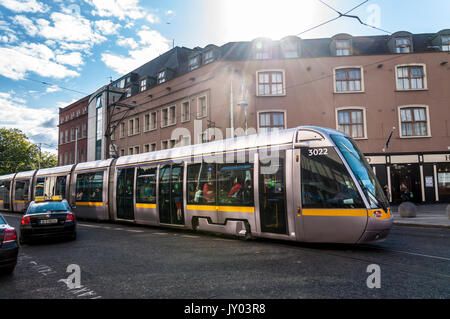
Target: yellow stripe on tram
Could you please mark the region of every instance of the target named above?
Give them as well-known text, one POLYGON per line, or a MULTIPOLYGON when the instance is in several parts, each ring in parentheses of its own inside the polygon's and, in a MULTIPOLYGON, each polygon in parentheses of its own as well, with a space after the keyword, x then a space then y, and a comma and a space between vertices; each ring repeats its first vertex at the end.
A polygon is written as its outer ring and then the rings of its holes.
POLYGON ((363 217, 367 217, 367 210, 365 209, 303 209, 302 211, 302 215, 305 216, 313 216, 344 217, 353 217, 358 216, 363 217))
POLYGON ((26 202, 23 200, 15 200, 16 203, 19 203, 24 204, 26 202))
POLYGON ((250 207, 230 206, 220 206, 200 205, 187 205, 187 210, 208 211, 230 212, 254 213, 255 212, 255 208, 254 207, 250 207))
POLYGON ((136 203, 136 208, 152 208, 156 209, 157 205, 155 204, 148 204, 140 203, 136 203))
POLYGON ((76 205, 83 206, 103 206, 103 202, 76 202, 76 205))

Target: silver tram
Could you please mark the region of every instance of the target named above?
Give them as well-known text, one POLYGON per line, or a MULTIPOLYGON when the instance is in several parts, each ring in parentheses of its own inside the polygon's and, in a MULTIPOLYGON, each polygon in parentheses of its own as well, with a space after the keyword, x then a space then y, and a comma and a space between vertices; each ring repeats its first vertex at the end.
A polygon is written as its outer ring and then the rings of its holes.
POLYGON ((340 132, 324 128, 308 126, 184 147, 93 162, 0 176, 0 210, 23 212, 27 204, 37 196, 61 195, 75 206, 74 211, 78 218, 108 221, 123 221, 140 224, 173 227, 223 233, 248 237, 262 237, 307 242, 348 243, 364 243, 383 240, 388 234, 393 222, 388 202, 368 163, 352 138, 340 132))

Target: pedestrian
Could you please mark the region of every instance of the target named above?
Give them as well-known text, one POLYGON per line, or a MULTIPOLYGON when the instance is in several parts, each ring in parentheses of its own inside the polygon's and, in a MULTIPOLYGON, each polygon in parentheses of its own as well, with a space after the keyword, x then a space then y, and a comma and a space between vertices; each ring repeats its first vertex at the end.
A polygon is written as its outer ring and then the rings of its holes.
POLYGON ((408 188, 407 187, 403 182, 400 187, 401 198, 403 202, 410 201, 410 193, 408 188))

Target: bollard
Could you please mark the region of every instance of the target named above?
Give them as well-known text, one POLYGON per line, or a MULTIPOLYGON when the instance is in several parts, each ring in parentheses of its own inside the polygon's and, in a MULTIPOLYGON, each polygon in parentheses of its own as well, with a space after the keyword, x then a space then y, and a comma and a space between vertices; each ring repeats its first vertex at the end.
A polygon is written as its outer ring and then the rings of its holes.
POLYGON ((448 205, 447 205, 446 209, 448 218, 450 219, 450 204, 448 205))
POLYGON ((405 202, 401 204, 400 204, 398 209, 401 218, 413 218, 417 216, 417 207, 414 203, 410 202, 405 202))

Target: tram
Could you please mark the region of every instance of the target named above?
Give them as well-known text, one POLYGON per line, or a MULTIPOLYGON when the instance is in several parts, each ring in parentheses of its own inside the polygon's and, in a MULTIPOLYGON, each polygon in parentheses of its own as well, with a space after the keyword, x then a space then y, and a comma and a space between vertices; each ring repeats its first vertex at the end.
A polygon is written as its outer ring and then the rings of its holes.
POLYGON ((295 128, 140 154, 98 161, 0 176, 0 210, 23 212, 28 203, 38 196, 61 196, 68 200, 78 218, 105 221, 117 221, 156 226, 180 228, 250 237, 261 237, 304 242, 339 243, 366 243, 384 240, 392 226, 393 220, 386 197, 364 156, 352 138, 338 131, 319 127, 304 126, 295 128))

